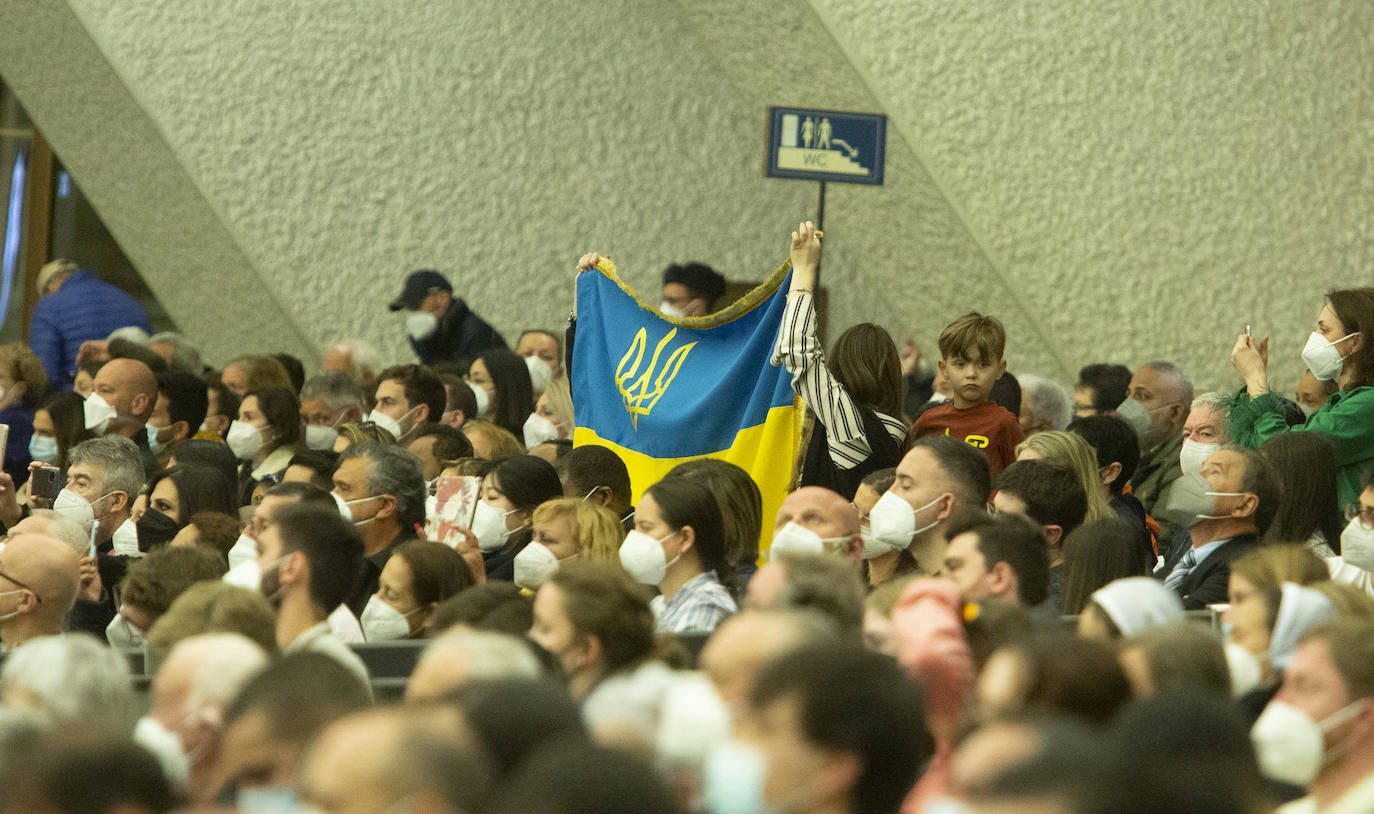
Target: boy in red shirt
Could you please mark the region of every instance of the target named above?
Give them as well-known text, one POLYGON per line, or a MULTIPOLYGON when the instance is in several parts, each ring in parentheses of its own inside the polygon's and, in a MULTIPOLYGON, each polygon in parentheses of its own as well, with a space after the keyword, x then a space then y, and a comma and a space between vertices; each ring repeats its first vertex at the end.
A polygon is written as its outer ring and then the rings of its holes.
POLYGON ((1006 364, 1002 357, 1005 346, 1005 332, 1000 320, 971 311, 942 330, 938 344, 943 358, 938 362, 939 372, 948 382, 952 394, 949 403, 929 409, 920 416, 909 433, 912 439, 931 434, 944 434, 959 438, 984 452, 993 476, 1015 460, 1015 448, 1024 438, 1017 416, 988 400, 993 386, 1005 371, 1006 364))

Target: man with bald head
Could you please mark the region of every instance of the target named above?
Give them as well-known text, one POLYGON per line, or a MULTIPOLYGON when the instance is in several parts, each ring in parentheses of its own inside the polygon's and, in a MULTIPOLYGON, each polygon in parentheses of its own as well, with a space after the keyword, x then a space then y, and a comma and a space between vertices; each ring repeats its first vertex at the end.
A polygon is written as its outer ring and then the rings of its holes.
POLYGON ((833 554, 853 561, 856 566, 861 562, 863 549, 858 512, 852 503, 833 490, 819 486, 805 486, 789 494, 782 504, 776 516, 771 552, 791 552, 817 554, 833 554))
POLYGON ((38 534, 53 538, 68 545, 80 556, 87 554, 89 547, 90 528, 49 509, 37 509, 9 528, 9 534, 13 536, 21 534, 38 534))
POLYGON ((79 557, 70 546, 50 537, 34 534, 10 535, 0 555, 0 640, 8 650, 32 639, 61 633, 64 619, 75 602, 79 577, 79 557))
POLYGON ((158 388, 156 376, 148 366, 137 360, 117 357, 103 365, 95 377, 92 394, 84 404, 85 427, 98 436, 110 432, 129 437, 138 446, 144 465, 146 476, 150 477, 162 469, 147 440, 147 423, 153 412, 158 398, 158 388))

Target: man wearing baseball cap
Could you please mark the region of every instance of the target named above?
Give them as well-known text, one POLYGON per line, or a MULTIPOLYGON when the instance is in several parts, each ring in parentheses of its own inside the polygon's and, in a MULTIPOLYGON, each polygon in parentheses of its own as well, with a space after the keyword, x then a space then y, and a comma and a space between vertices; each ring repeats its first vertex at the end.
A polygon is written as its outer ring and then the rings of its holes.
POLYGON ((418 270, 407 275, 400 295, 388 305, 391 311, 407 310, 406 328, 411 344, 423 365, 453 360, 465 366, 487 349, 496 347, 505 348, 507 344, 500 334, 468 307, 463 299, 453 297, 451 284, 444 276, 433 270, 418 270))

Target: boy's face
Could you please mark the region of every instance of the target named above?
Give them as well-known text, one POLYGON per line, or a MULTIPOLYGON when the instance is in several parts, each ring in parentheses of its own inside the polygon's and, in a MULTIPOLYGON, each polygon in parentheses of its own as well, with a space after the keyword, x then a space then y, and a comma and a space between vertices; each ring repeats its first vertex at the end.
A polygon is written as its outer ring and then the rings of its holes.
POLYGON ((1005 370, 1006 364, 1004 360, 967 359, 957 356, 937 362, 941 373, 948 381, 954 407, 961 409, 987 402, 993 385, 1005 370))

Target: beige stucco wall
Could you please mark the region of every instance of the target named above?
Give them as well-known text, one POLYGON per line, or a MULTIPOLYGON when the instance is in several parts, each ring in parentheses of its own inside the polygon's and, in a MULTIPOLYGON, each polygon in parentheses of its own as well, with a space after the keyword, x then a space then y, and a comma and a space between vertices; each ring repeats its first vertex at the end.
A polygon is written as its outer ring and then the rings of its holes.
POLYGON ((704 259, 734 278, 762 278, 782 257, 788 224, 814 213, 816 186, 761 177, 764 106, 786 103, 890 113, 887 187, 830 186, 826 225, 833 325, 872 319, 933 349, 940 325, 971 307, 1005 318, 1012 369, 1069 377, 1085 361, 1182 360, 1205 386, 1229 385, 1227 349, 1245 323, 1274 334, 1274 376, 1286 388, 1301 368, 1297 356, 1327 286, 1374 283, 1374 93, 1374 6, 1366 2, 1055 2, 859 0, 465 2, 0 0, 0 69, 175 318, 215 356, 275 346, 314 356, 333 338, 359 334, 406 358, 400 322, 383 309, 407 270, 428 265, 447 271, 470 301, 511 337, 526 325, 562 326, 574 258, 586 249, 609 251, 632 281, 654 289, 658 269, 671 260, 704 259))

